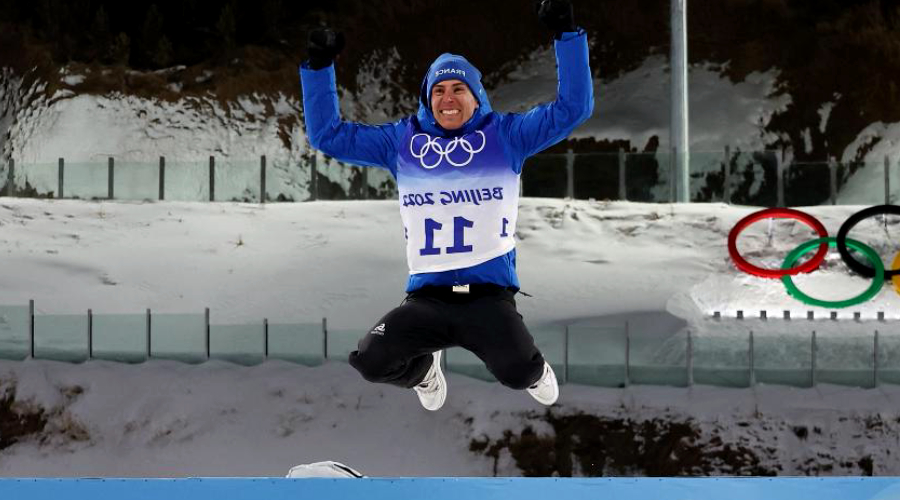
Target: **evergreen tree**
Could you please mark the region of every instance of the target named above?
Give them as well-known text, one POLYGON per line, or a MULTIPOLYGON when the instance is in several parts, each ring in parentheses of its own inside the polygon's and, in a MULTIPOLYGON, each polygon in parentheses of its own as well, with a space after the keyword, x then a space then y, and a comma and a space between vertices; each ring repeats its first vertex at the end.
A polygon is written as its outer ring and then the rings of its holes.
POLYGON ((160 38, 153 56, 152 62, 158 67, 166 67, 170 65, 172 61, 173 48, 171 43, 165 35, 160 38))
POLYGON ((114 39, 109 48, 108 59, 114 64, 128 65, 131 53, 131 41, 127 34, 121 31, 114 39))
POLYGON ((265 0, 262 6, 263 24, 263 31, 265 39, 276 42, 281 38, 281 34, 279 25, 284 13, 283 4, 282 0, 265 0))
POLYGON ((88 34, 89 50, 88 60, 107 59, 109 55, 108 52, 112 37, 110 30, 108 14, 102 5, 95 14, 88 34))
POLYGON ((146 61, 150 64, 156 64, 157 59, 171 58, 171 44, 168 44, 168 56, 162 56, 157 54, 161 47, 161 41, 164 36, 163 31, 164 24, 163 17, 156 4, 152 4, 148 10, 145 17, 141 34, 141 45, 142 59, 146 61))
POLYGON ((230 1, 225 6, 222 11, 216 24, 216 28, 222 44, 226 57, 230 55, 236 46, 237 21, 236 20, 234 2, 230 1))

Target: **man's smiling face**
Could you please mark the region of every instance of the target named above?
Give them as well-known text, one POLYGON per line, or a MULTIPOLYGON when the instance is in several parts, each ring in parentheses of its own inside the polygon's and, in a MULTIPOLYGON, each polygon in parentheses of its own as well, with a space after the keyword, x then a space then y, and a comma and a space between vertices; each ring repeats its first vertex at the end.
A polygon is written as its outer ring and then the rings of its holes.
POLYGON ((473 115, 479 104, 467 85, 462 81, 454 79, 440 82, 433 86, 431 92, 431 105, 432 111, 439 125, 446 130, 454 130, 463 126, 473 115))

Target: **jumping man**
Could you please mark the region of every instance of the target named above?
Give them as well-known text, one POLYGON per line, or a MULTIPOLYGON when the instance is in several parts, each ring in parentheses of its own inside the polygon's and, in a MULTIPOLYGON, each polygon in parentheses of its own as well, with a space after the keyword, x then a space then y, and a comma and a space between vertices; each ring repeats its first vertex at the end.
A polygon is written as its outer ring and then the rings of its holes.
POLYGON ((406 301, 383 316, 359 342, 358 349, 350 354, 349 362, 366 380, 414 389, 426 410, 438 410, 446 400, 447 386, 440 364, 441 349, 458 346, 475 353, 502 384, 517 390, 525 390, 541 404, 553 405, 559 393, 556 376, 537 348, 517 309, 514 297, 520 287, 516 272, 515 236, 520 176, 525 159, 564 139, 593 112, 593 94, 586 33, 575 26, 571 0, 543 0, 538 6, 538 16, 554 33, 559 82, 557 99, 522 113, 500 113, 492 110, 478 70, 462 56, 442 53, 432 64, 422 83, 417 114, 391 123, 376 126, 342 121, 337 99, 333 61, 343 47, 343 38, 330 30, 316 30, 310 34, 309 58, 300 68, 306 129, 311 146, 343 162, 388 169, 396 179, 405 234, 409 275, 406 301))

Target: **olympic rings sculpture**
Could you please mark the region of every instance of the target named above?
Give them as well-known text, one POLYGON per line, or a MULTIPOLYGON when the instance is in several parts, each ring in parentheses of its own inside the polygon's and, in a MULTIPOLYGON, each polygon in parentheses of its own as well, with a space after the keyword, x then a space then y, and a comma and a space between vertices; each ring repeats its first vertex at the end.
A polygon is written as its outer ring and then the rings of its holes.
POLYGON ((415 134, 410 140, 410 152, 413 157, 420 160, 420 165, 424 168, 429 170, 435 168, 440 165, 443 160, 455 167, 462 167, 468 165, 473 159, 475 154, 481 152, 484 148, 486 144, 486 135, 479 130, 475 133, 481 136, 481 146, 476 149, 465 137, 457 137, 450 141, 445 145, 440 144, 438 137, 432 137, 428 134, 424 133, 415 134), (453 160, 450 155, 459 146, 464 152, 468 154, 468 159, 458 163, 453 160), (426 164, 425 159, 429 152, 433 152, 437 154, 437 161, 432 164, 426 164), (413 149, 415 141, 419 137, 425 137, 426 141, 419 148, 418 153, 413 149))
POLYGON ((900 215, 900 205, 879 205, 864 209, 852 215, 841 226, 836 237, 829 237, 825 228, 815 217, 795 209, 785 208, 769 208, 752 213, 738 221, 728 235, 728 253, 738 269, 755 276, 781 279, 790 295, 807 304, 832 308, 842 308, 852 306, 866 301, 877 295, 886 280, 891 279, 896 292, 900 295, 900 251, 894 258, 890 269, 886 270, 881 258, 875 250, 860 242, 847 237, 851 229, 864 219, 883 214, 900 215), (780 269, 767 269, 752 265, 738 253, 736 242, 741 232, 754 222, 767 218, 776 219, 785 218, 796 219, 810 226, 820 236, 798 246, 787 255, 780 269), (852 271, 862 276, 873 278, 873 284, 862 293, 849 299, 834 301, 818 299, 801 292, 793 282, 791 277, 798 274, 811 272, 819 267, 824 260, 829 247, 836 247, 842 259, 852 271), (800 258, 810 252, 815 246, 818 250, 811 259, 800 265, 795 265, 800 258), (851 248, 864 256, 870 265, 863 264, 850 253, 851 248))

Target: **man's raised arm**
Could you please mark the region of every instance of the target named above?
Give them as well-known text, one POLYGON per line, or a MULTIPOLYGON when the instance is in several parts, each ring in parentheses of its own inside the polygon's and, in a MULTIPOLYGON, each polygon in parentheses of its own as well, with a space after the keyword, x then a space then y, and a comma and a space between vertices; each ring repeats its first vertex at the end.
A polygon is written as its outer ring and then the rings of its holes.
POLYGON ((312 146, 341 161, 366 166, 375 166, 387 168, 393 172, 398 141, 403 129, 403 121, 378 126, 346 122, 341 119, 337 93, 334 66, 333 62, 344 46, 343 36, 328 29, 317 29, 310 33, 308 46, 309 60, 301 64, 300 72, 306 133, 312 146))
POLYGON ((505 115, 503 126, 511 144, 517 165, 521 165, 526 158, 563 140, 579 125, 592 115, 594 101, 592 77, 589 65, 587 35, 575 25, 571 0, 543 0, 537 5, 538 16, 545 25, 554 32, 558 77, 558 93, 555 101, 537 106, 526 113, 505 115))

